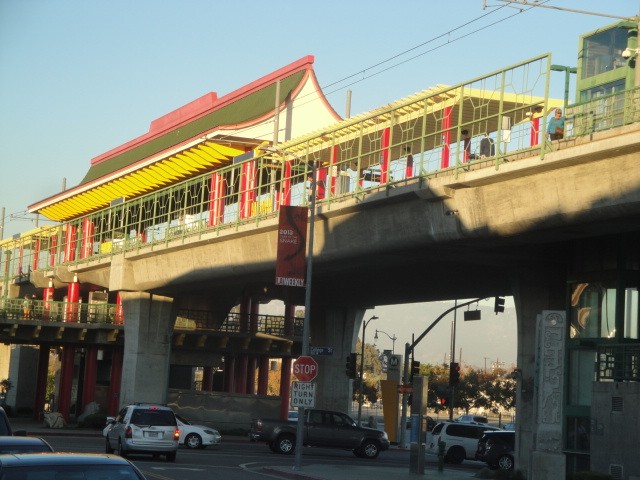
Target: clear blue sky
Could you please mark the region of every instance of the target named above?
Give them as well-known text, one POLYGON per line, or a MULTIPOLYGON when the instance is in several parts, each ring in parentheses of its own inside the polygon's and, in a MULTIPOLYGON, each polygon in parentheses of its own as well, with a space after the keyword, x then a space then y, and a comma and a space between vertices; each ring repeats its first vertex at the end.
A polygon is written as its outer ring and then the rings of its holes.
MULTIPOLYGON (((33 228, 32 220, 10 217, 25 211, 27 206, 60 191, 64 177, 68 187, 77 185, 89 168, 90 159, 147 132, 151 121, 211 91, 224 95, 306 55, 315 55, 315 73, 331 105, 344 116, 347 89, 352 90, 352 115, 379 107, 437 84, 456 84, 550 51, 554 63, 576 66, 578 35, 612 23, 616 19, 538 8, 521 11, 498 0, 488 0, 484 10, 482 0, 326 1, 318 2, 249 0, 234 2, 203 0, 0 0, 0 205, 6 212, 4 237, 33 228)), ((547 5, 624 16, 637 15, 640 0, 598 0, 540 0, 547 5)), ((552 86, 552 95, 562 98, 565 77, 558 72, 552 86)), ((438 347, 438 359, 447 348, 438 347)), ((379 328, 390 330, 381 320, 379 328)))
MULTIPOLYGON (((323 2, 277 1, 216 2, 208 0, 153 1, 149 0, 0 0, 0 207, 5 207, 6 216, 25 211, 27 206, 58 192, 65 177, 69 188, 78 184, 88 169, 90 159, 146 132, 151 121, 210 91, 223 95, 308 54, 315 55, 315 72, 333 107, 344 115, 347 89, 352 89, 352 114, 362 113, 437 84, 458 83, 551 50, 555 64, 576 65, 578 35, 615 21, 609 18, 537 8, 522 12, 498 0, 489 1, 485 10, 482 0, 408 0, 392 3, 376 0, 361 2, 327 0, 323 2)), ((624 16, 637 14, 639 0, 551 0, 550 5, 624 16)), ((32 228, 32 221, 6 218, 4 237, 32 228)), ((558 73, 554 95, 562 97, 562 74, 558 73)))

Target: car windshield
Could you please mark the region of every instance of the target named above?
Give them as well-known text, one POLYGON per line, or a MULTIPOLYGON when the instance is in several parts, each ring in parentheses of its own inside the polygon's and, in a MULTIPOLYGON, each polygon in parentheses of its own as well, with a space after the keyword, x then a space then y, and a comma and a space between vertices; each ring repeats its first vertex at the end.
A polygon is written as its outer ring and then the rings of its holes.
POLYGON ((135 409, 131 418, 131 423, 138 425, 170 426, 177 426, 175 416, 171 410, 135 409))
POLYGON ((51 447, 43 443, 38 444, 18 445, 4 445, 0 446, 0 454, 32 453, 36 453, 49 452, 53 451, 51 447))
POLYGON ((110 479, 127 480, 140 480, 141 478, 130 465, 80 465, 76 466, 52 465, 37 466, 21 465, 14 467, 8 467, 4 469, 0 480, 101 480, 106 478, 110 479))

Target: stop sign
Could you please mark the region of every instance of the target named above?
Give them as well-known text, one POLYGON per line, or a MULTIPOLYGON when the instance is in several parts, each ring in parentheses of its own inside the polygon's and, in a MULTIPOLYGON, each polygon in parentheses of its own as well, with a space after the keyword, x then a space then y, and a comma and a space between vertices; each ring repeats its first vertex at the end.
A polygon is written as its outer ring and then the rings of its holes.
POLYGON ((308 356, 301 356, 294 362, 293 367, 293 373, 299 381, 304 382, 309 382, 313 381, 316 377, 318 373, 318 365, 316 361, 312 357, 308 356))

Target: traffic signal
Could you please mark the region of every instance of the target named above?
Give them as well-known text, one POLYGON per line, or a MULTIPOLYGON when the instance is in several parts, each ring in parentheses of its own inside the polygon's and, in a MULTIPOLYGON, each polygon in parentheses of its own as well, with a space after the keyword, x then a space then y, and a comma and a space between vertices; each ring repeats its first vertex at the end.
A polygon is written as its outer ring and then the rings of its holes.
POLYGON ((459 363, 455 362, 451 362, 450 365, 449 386, 453 386, 458 385, 460 381, 460 367, 459 363))
POLYGON ((357 353, 350 353, 346 358, 346 368, 345 372, 348 378, 353 379, 357 378, 357 353))
POLYGON ((444 407, 448 407, 449 403, 449 397, 447 396, 442 396, 444 397, 439 397, 440 403, 440 405, 444 407))
POLYGON ((411 371, 410 375, 411 377, 420 375, 420 367, 421 363, 418 361, 413 360, 411 363, 411 371))
POLYGON ((505 302, 505 298, 503 297, 495 297, 494 311, 496 314, 504 312, 505 306, 504 308, 505 302))

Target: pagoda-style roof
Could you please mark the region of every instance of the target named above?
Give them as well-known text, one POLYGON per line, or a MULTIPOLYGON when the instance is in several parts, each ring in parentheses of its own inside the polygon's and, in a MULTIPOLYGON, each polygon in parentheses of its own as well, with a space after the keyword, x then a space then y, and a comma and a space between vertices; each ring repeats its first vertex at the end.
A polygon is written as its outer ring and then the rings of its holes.
POLYGON ((307 56, 220 98, 215 92, 211 92, 151 122, 149 131, 141 136, 92 159, 90 168, 79 185, 29 206, 29 212, 40 213, 51 220, 66 221, 107 207, 115 200, 130 199, 231 163, 234 157, 254 148, 265 140, 273 140, 276 113, 282 125, 278 132, 279 140, 287 140, 297 135, 332 124, 340 118, 327 102, 319 88, 312 68, 314 57, 307 56))

